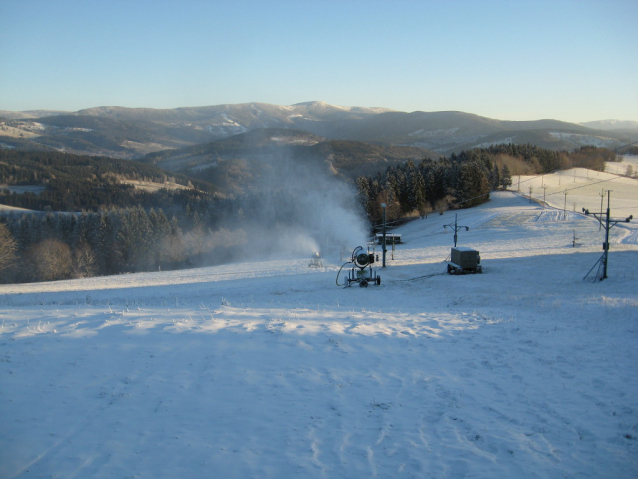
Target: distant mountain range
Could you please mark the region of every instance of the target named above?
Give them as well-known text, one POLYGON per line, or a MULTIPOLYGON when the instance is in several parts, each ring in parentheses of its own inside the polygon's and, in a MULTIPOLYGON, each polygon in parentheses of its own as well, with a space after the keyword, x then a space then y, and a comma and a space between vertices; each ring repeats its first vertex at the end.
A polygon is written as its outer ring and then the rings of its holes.
POLYGON ((580 124, 589 128, 608 131, 623 131, 635 135, 638 131, 638 121, 605 120, 598 121, 586 122, 580 124))
POLYGON ((81 154, 110 156, 118 158, 139 159, 150 153, 183 148, 212 142, 263 128, 289 129, 308 133, 317 137, 316 141, 350 141, 365 142, 381 148, 398 147, 420 148, 440 156, 467 149, 501 143, 530 143, 544 148, 570 150, 583 145, 592 145, 616 148, 632 141, 638 133, 638 123, 610 120, 577 124, 551 120, 525 121, 502 121, 462 112, 402 112, 381 108, 343 107, 320 102, 308 102, 289 106, 253 103, 169 109, 102 107, 70 112, 36 110, 23 112, 0 111, 0 147, 25 150, 54 150, 81 154))

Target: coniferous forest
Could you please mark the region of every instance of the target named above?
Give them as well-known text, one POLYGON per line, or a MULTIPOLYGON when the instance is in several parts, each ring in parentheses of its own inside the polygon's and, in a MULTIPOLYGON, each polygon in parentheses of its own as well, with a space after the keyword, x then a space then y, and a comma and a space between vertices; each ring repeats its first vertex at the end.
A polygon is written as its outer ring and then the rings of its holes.
MULTIPOLYGON (((54 152, 13 152, 0 150, 0 184, 15 186, 40 186, 42 191, 18 193, 5 189, 0 191, 0 204, 33 210, 29 212, 10 211, 0 215, 0 282, 31 282, 203 266, 230 260, 246 240, 247 229, 256 225, 263 231, 278 225, 305 228, 312 226, 307 214, 300 213, 297 195, 304 195, 303 190, 261 191, 233 198, 218 196, 210 185, 134 161, 85 157, 54 152), (136 188, 131 184, 133 180, 180 184, 185 188, 162 188, 153 192, 136 188)), ((605 161, 613 160, 614 154, 608 150, 586 147, 571 153, 546 150, 530 145, 507 144, 466 151, 446 157, 408 161, 371 177, 364 176, 351 180, 370 225, 381 222, 381 203, 387 204, 387 220, 392 221, 406 216, 473 206, 488 200, 490 191, 510 187, 513 175, 546 173, 573 165, 602 170, 605 161)))
POLYGON ((548 173, 563 168, 577 166, 603 171, 605 161, 615 161, 614 151, 593 147, 584 147, 570 153, 539 148, 533 145, 502 144, 478 149, 474 149, 436 159, 425 158, 418 162, 408 161, 398 166, 391 166, 384 172, 372 177, 360 177, 356 180, 359 197, 372 224, 380 224, 382 215, 381 203, 387 204, 386 221, 392 221, 415 212, 422 216, 433 211, 441 212, 450 209, 471 207, 489 200, 489 191, 508 188, 512 183, 512 176, 548 173))

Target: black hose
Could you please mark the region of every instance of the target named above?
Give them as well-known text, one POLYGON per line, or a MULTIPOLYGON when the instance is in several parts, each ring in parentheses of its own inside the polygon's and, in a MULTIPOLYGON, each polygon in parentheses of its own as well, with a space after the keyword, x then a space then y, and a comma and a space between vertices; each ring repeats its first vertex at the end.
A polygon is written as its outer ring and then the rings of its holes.
POLYGON ((353 262, 351 261, 344 263, 339 270, 336 279, 336 285, 339 286, 344 286, 347 284, 345 283, 342 285, 339 284, 338 281, 339 276, 341 272, 341 271, 345 265, 350 264, 353 262))

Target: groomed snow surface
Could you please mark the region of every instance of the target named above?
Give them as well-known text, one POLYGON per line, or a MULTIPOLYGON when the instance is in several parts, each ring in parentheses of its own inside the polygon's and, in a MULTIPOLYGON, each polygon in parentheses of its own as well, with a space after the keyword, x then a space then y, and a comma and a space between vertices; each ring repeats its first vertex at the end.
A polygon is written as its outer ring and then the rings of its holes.
MULTIPOLYGON (((636 478, 638 472, 638 220, 613 227, 607 280, 594 282, 582 280, 602 255, 603 234, 595 220, 570 210, 564 219, 562 197, 556 195, 555 210, 511 192, 500 192, 479 208, 458 211, 458 224, 471 228, 459 232, 459 245, 479 249, 484 274, 457 276, 443 274, 452 243, 455 212, 418 219, 396 230, 405 242, 389 253, 380 286, 342 288, 334 283, 341 261, 337 251, 325 255, 323 268, 308 268, 309 257, 236 264, 194 270, 128 275, 51 283, 0 286, 0 477, 116 478, 133 477, 162 478, 404 478, 636 478)), ((638 181, 626 179, 630 196, 622 211, 638 211, 638 181)))

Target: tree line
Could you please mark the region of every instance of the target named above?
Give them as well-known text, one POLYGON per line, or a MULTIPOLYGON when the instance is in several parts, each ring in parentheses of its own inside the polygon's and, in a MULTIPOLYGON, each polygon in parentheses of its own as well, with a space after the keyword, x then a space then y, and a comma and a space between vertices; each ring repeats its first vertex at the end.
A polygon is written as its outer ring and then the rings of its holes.
POLYGON ((433 211, 441 212, 449 208, 464 208, 477 205, 488 200, 490 191, 507 188, 511 185, 513 175, 545 174, 563 168, 575 166, 604 171, 605 161, 615 161, 616 157, 613 151, 586 145, 572 152, 548 150, 529 144, 501 144, 483 148, 476 148, 436 159, 425 158, 418 162, 408 161, 402 164, 388 167, 384 172, 371 176, 360 176, 356 181, 359 198, 372 224, 379 224, 382 220, 382 204, 386 204, 386 222, 417 212, 422 216, 433 211))
POLYGON ((124 208, 140 205, 146 208, 169 208, 202 196, 215 193, 215 188, 211 185, 183 175, 172 174, 154 166, 133 161, 110 158, 73 155, 59 152, 49 152, 0 150, 0 186, 0 200, 0 204, 28 209, 44 211, 96 211, 113 207, 124 208), (135 187, 131 181, 181 185, 185 188, 161 192, 157 194, 135 187), (40 192, 15 193, 10 190, 11 186, 30 186, 37 185, 43 188, 40 192))
POLYGON ((162 209, 137 207, 102 210, 95 212, 13 212, 0 215, 0 282, 7 283, 47 281, 139 272, 191 268, 231 261, 235 255, 243 254, 250 240, 251 249, 266 253, 276 243, 264 241, 265 237, 278 230, 285 232, 287 228, 309 231, 313 229, 313 219, 302 200, 305 190, 298 190, 258 192, 233 199, 222 198, 211 195, 181 204, 170 216, 162 209))

